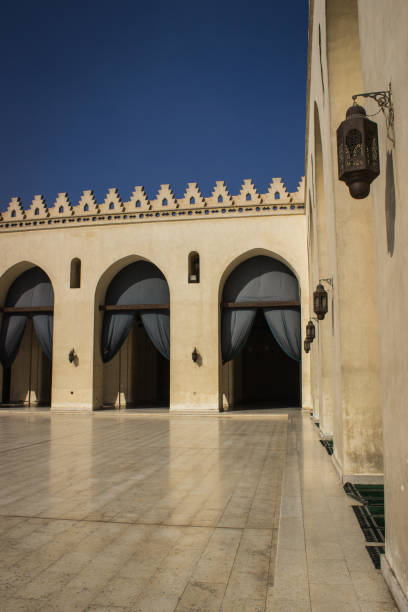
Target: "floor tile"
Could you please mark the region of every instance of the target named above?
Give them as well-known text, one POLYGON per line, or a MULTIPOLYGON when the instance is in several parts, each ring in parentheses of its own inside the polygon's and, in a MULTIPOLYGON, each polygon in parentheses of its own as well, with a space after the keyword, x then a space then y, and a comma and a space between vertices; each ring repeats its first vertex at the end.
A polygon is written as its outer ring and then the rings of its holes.
POLYGON ((332 585, 322 584, 321 583, 317 584, 310 583, 311 608, 313 612, 317 611, 320 612, 346 612, 360 612, 360 606, 355 592, 353 588, 343 584, 332 585))
POLYGON ((374 569, 365 550, 365 543, 331 460, 319 443, 318 435, 307 413, 292 408, 207 417, 102 413, 87 415, 52 414, 30 415, 0 414, 0 439, 3 467, 0 477, 0 593, 0 611, 85 612, 166 612, 198 610, 233 612, 388 611, 396 609, 380 572, 374 569))
POLYGON ((198 581, 191 581, 185 590, 176 608, 177 612, 191 612, 195 611, 204 612, 212 612, 220 609, 221 603, 224 595, 225 587, 219 583, 213 583, 198 581))
POLYGON ((392 596, 384 580, 380 571, 379 570, 374 573, 372 572, 363 572, 359 571, 355 572, 351 572, 351 576, 355 590, 356 590, 359 600, 366 602, 387 603, 392 603, 392 596))
POLYGON ((301 600, 294 600, 290 599, 273 597, 274 598, 268 600, 266 608, 266 612, 310 612, 311 609, 309 601, 301 600))

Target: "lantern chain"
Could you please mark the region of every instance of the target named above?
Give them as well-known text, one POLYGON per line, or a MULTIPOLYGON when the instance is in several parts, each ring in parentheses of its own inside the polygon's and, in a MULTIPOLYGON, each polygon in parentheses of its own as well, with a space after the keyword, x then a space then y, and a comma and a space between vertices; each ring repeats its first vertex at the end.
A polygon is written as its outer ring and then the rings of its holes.
POLYGON ((394 144, 394 112, 392 100, 391 82, 389 85, 389 89, 385 91, 380 91, 356 94, 352 96, 355 105, 357 97, 363 97, 372 99, 378 104, 379 108, 379 112, 381 111, 385 116, 387 131, 387 136, 394 144))

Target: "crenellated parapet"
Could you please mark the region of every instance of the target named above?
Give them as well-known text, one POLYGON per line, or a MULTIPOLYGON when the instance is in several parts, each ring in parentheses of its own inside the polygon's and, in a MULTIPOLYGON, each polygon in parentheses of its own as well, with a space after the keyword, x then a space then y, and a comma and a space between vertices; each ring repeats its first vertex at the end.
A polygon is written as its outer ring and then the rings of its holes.
POLYGON ((251 179, 245 179, 238 194, 231 195, 224 181, 217 181, 210 196, 205 198, 195 182, 189 182, 182 198, 176 198, 169 184, 161 185, 154 199, 150 201, 143 186, 135 186, 129 201, 123 201, 116 188, 109 189, 102 203, 97 203, 93 191, 84 190, 77 205, 72 205, 67 193, 59 193, 53 206, 48 207, 42 195, 36 195, 28 209, 24 209, 20 198, 13 197, 4 212, 0 214, 0 231, 42 228, 67 226, 79 223, 87 225, 98 223, 108 224, 214 218, 304 214, 304 177, 299 183, 297 191, 292 193, 288 192, 281 178, 273 178, 266 193, 260 194, 251 179))
MULTIPOLYGON (((59 193, 53 207, 48 210, 51 218, 68 217, 73 216, 75 213, 74 208, 70 201, 67 193, 59 193)), ((78 206, 78 213, 81 206, 81 201, 78 206)))

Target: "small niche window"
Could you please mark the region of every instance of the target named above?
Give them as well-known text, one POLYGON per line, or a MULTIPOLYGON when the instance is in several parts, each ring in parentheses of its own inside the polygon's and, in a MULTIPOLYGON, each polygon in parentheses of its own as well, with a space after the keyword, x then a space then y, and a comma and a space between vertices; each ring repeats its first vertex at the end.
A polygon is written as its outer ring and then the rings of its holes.
POLYGON ((167 203, 167 199, 163 199, 162 202, 162 206, 167 206, 168 202, 167 203))
POLYGON ((280 194, 279 192, 275 192, 275 196, 274 194, 275 200, 279 200, 280 198, 280 194))
POLYGON ((12 210, 11 215, 11 217, 14 217, 12 218, 16 217, 16 211, 14 210, 12 210))
POLYGON ((141 203, 140 200, 137 200, 136 202, 136 206, 137 208, 141 207, 141 203))
POLYGON ((85 212, 89 210, 89 205, 87 204, 85 204, 83 209, 85 212))
POLYGON ((35 215, 39 215, 39 208, 36 208, 35 211, 35 215))
POLYGON ((190 198, 190 203, 191 205, 195 204, 195 198, 193 197, 190 198))
POLYGON ((114 204, 112 201, 109 205, 109 209, 112 210, 114 209, 114 204))
POLYGON ((81 263, 80 259, 76 258, 75 258, 71 260, 70 277, 70 288, 76 288, 74 289, 80 288, 81 282, 81 263))
POLYGON ((64 211, 64 207, 61 205, 59 208, 59 213, 63 213, 64 211))
POLYGON ((223 197, 224 196, 220 195, 218 197, 218 203, 222 203, 223 201, 223 197))
POLYGON ((196 252, 190 252, 188 259, 188 283, 200 283, 200 269, 199 254, 196 252))
POLYGON ((251 195, 252 194, 248 193, 246 195, 246 201, 250 201, 251 199, 251 195))

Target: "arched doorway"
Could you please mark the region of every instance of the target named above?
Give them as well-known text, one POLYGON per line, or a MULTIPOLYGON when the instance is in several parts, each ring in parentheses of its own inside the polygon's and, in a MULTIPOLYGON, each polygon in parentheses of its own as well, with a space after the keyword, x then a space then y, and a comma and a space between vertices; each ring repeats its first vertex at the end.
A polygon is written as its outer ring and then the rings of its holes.
POLYGON ((54 295, 51 281, 45 272, 38 266, 33 266, 18 276, 12 283, 8 289, 2 312, 2 318, 0 332, 0 359, 3 369, 3 381, 1 401, 3 406, 51 406, 52 351, 53 337, 53 315, 54 295))
POLYGON ((162 272, 153 263, 140 259, 122 268, 111 281, 106 292, 104 304, 99 307, 103 312, 100 346, 103 365, 103 385, 102 406, 108 408, 130 408, 160 406, 168 407, 169 403, 170 317, 170 298, 168 284, 162 272))
POLYGON ((260 255, 246 260, 235 268, 225 282, 222 295, 221 346, 222 360, 227 372, 228 383, 229 405, 235 407, 267 407, 300 406, 300 368, 301 346, 299 288, 297 279, 286 265, 271 257, 260 255))

